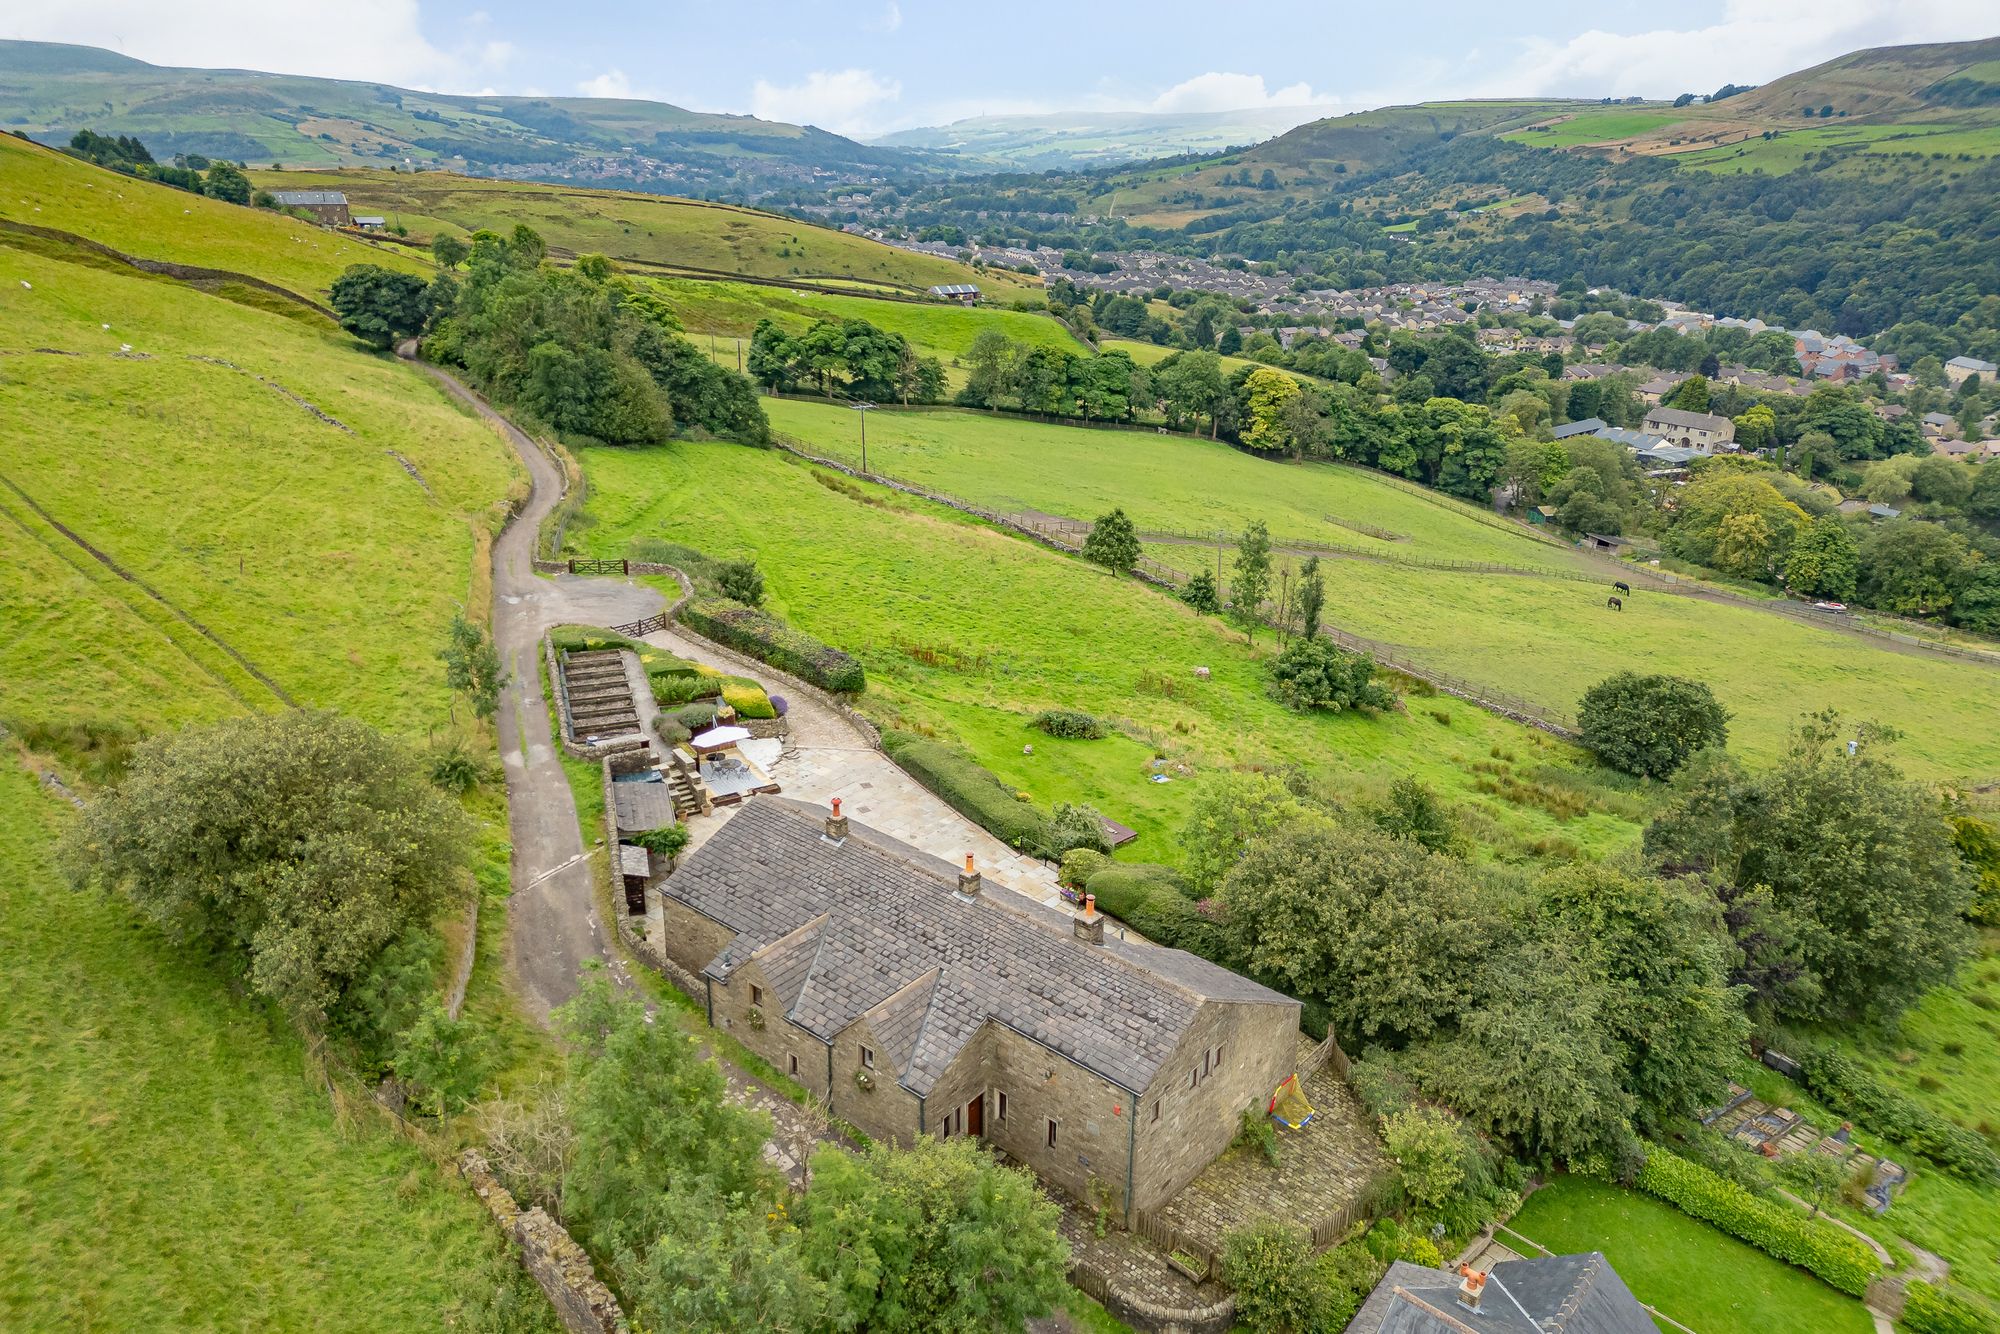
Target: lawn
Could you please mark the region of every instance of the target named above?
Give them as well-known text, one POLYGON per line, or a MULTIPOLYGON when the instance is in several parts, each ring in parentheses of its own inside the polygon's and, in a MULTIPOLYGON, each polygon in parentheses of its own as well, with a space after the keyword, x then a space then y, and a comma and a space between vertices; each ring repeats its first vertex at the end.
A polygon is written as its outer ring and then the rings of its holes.
POLYGON ((1191 789, 1185 774, 1241 764, 1298 764, 1356 795, 1376 794, 1395 776, 1415 774, 1466 806, 1483 839, 1521 855, 1544 839, 1599 850, 1630 842, 1632 799, 1595 789, 1595 771, 1576 749, 1453 700, 1411 700, 1411 711, 1378 717, 1292 714, 1265 695, 1264 638, 1251 650, 1240 635, 1160 594, 945 510, 870 487, 842 491, 815 481, 822 473, 777 454, 722 444, 681 444, 654 450, 586 450, 593 524, 578 539, 590 549, 614 554, 643 536, 684 542, 720 558, 753 556, 766 575, 768 604, 801 628, 862 657, 871 681, 861 707, 875 717, 956 739, 1009 783, 1043 801, 1086 800, 1141 832, 1134 856, 1173 860, 1191 789), (1480 790, 1478 765, 1515 769, 1527 780, 1584 790, 1590 809, 1569 819, 1480 790), (1060 705, 1117 720, 1122 736, 1102 741, 1054 742, 1026 725, 1035 711, 1060 705), (1185 765, 1168 784, 1148 781, 1156 756, 1185 765))
POLYGON ((420 1151, 367 1118, 337 1118, 296 1037, 263 1009, 245 1003, 220 973, 168 944, 123 905, 69 892, 50 867, 51 842, 64 814, 8 755, 0 770, 0 954, 6 958, 8 1001, 0 1034, 0 1300, 0 1325, 10 1329, 435 1330, 462 1313, 467 1299, 519 1280, 499 1234, 476 1200, 420 1151))
MULTIPOLYGON (((1800 712, 1832 703, 1858 719, 1879 718, 1905 730, 1895 754, 1915 773, 1942 778, 2000 772, 2000 734, 1980 723, 1995 672, 1978 664, 1907 654, 1749 609, 1642 591, 1615 614, 1603 605, 1609 579, 1570 552, 1497 517, 1434 493, 1416 493, 1353 467, 1282 464, 1199 439, 1041 424, 975 413, 878 411, 868 421, 870 468, 1010 512, 1034 510, 1085 520, 1121 505, 1140 528, 1233 534, 1262 517, 1275 537, 1329 543, 1400 560, 1489 562, 1522 568, 1591 573, 1603 583, 1472 573, 1344 559, 1322 561, 1328 588, 1327 621, 1350 632, 1403 647, 1422 663, 1571 712, 1584 689, 1619 669, 1667 671, 1707 679, 1735 715, 1733 744, 1753 760, 1775 759, 1800 712)), ((852 411, 810 403, 766 400, 774 427, 834 457, 858 462, 858 429, 852 411)), ((1215 557, 1210 547, 1159 545, 1147 553, 1182 570, 1215 557)))
POLYGON ((325 304, 331 282, 352 263, 373 263, 425 274, 432 270, 427 258, 408 250, 336 233, 268 211, 250 209, 121 175, 7 135, 0 143, 0 218, 75 233, 130 255, 250 274, 325 304))
POLYGON ((1816 1279, 1650 1197, 1584 1178, 1562 1177, 1530 1196, 1508 1226, 1558 1254, 1602 1251, 1636 1297, 1702 1334, 1773 1334, 1777 1331, 1812 1331, 1816 1334, 1865 1333, 1874 1327, 1865 1306, 1816 1279))
POLYGON ((440 230, 462 235, 484 227, 505 230, 523 222, 541 232, 550 245, 574 253, 600 253, 621 259, 763 277, 844 277, 905 288, 974 281, 990 292, 1010 296, 1039 290, 1038 283, 1015 274, 980 274, 955 261, 898 249, 869 239, 745 207, 657 195, 461 176, 445 172, 403 173, 352 169, 335 172, 250 172, 259 189, 342 189, 354 212, 386 215, 423 237, 440 230))

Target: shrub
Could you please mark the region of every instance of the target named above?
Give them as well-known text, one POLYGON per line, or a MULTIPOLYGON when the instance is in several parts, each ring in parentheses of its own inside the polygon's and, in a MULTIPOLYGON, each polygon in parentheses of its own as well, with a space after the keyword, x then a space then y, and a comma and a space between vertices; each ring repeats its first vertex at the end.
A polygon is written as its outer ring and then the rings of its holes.
POLYGON ((1090 715, 1079 711, 1054 709, 1041 711, 1033 719, 1031 725, 1053 737, 1075 739, 1100 739, 1110 734, 1107 725, 1090 715))
POLYGON ((1082 890, 1095 873, 1110 864, 1110 859, 1103 853, 1087 847, 1076 847, 1065 852, 1061 859, 1060 883, 1073 889, 1082 890))
POLYGON ((1101 814, 1089 805, 1058 802, 1049 823, 1051 854, 1058 855, 1077 849, 1086 849, 1107 854, 1111 851, 1101 814))
POLYGON ((865 674, 858 660, 786 625, 754 607, 723 598, 700 598, 691 601, 681 612, 681 618, 701 634, 792 673, 828 691, 856 694, 865 688, 865 674))
POLYGON ((1460 1188, 1465 1178, 1460 1130, 1455 1118, 1440 1108, 1414 1107, 1382 1118, 1382 1137, 1391 1158, 1397 1163, 1405 1194, 1431 1214, 1441 1210, 1460 1188))
POLYGON ((1923 1280, 1912 1278, 1906 1286, 1906 1302, 1900 1324, 1915 1334, 1988 1334, 2000 1326, 2000 1315, 1985 1305, 1951 1291, 1935 1287, 1923 1280))
POLYGON ((691 839, 691 833, 685 824, 677 822, 661 828, 642 832, 630 836, 629 841, 649 851, 670 858, 676 856, 686 848, 691 839))
POLYGON ((886 753, 924 787, 1012 848, 1047 856, 1052 842, 1049 820, 1030 805, 1019 800, 1013 790, 957 747, 904 732, 884 731, 882 740, 886 753))
POLYGON ((672 707, 692 702, 707 687, 703 678, 691 673, 651 676, 649 680, 656 703, 663 707, 672 707))
POLYGON ((1271 695, 1295 710, 1323 709, 1338 712, 1350 709, 1381 710, 1393 707, 1395 700, 1389 689, 1374 680, 1375 662, 1365 654, 1340 649, 1322 637, 1293 639, 1271 663, 1271 695))
POLYGON ((671 713, 660 713, 654 720, 655 733, 669 749, 688 741, 692 732, 671 713))
POLYGON ((1136 863, 1111 863, 1090 878, 1085 888, 1096 896, 1098 908, 1116 917, 1155 943, 1187 951, 1225 964, 1229 953, 1223 931, 1183 891, 1179 873, 1169 867, 1136 863))
POLYGON ((672 718, 692 734, 704 730, 713 725, 718 709, 713 703, 697 702, 682 707, 674 711, 672 718))
POLYGON ((460 744, 455 741, 434 750, 430 758, 429 778, 433 785, 455 795, 464 795, 480 784, 482 775, 479 761, 460 744))
POLYGON ((1789 1208, 1758 1199, 1733 1182, 1658 1147, 1651 1147, 1636 1180, 1637 1187, 1784 1261, 1806 1269, 1839 1290, 1859 1298, 1880 1272, 1880 1265, 1862 1241, 1789 1208))
POLYGON ((1278 1166, 1280 1161, 1280 1148, 1276 1129, 1269 1115, 1257 1106, 1253 1105, 1244 1109, 1239 1116, 1239 1129, 1231 1147, 1248 1147, 1257 1149, 1271 1166, 1278 1166))
POLYGON ((1986 1182, 2000 1180, 2000 1155, 1983 1137, 1952 1122, 1885 1083, 1840 1049, 1788 1038, 1783 1047, 1801 1063, 1805 1088, 1837 1110, 1866 1125, 1874 1132, 1914 1150, 1947 1171, 1973 1181, 1986 1182))
POLYGON ((1620 672, 1598 683, 1585 693, 1579 705, 1580 742, 1604 763, 1629 773, 1659 779, 1673 775, 1699 749, 1722 746, 1726 741, 1728 715, 1706 684, 1681 677, 1620 672))
POLYGON ((720 693, 723 702, 735 710, 738 717, 744 719, 771 719, 777 716, 776 711, 761 685, 748 679, 732 677, 723 682, 720 693))
POLYGON ((764 578, 752 561, 730 561, 719 564, 715 570, 715 579, 724 596, 737 602, 753 607, 761 606, 764 593, 764 578))

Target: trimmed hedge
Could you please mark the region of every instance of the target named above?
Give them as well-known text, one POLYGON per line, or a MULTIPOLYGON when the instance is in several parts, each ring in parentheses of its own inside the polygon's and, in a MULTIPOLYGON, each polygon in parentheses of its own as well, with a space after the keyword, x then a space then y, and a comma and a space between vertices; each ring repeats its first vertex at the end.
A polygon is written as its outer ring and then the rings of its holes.
POLYGON ((1110 864, 1110 857, 1093 849, 1080 847, 1068 850, 1062 855, 1059 882, 1072 889, 1083 890, 1092 876, 1110 864))
POLYGON ((1088 878, 1086 891, 1096 896, 1097 907, 1124 922, 1156 944, 1183 950, 1225 965, 1228 947, 1220 925, 1206 917, 1184 891, 1179 873, 1170 867, 1138 863, 1111 863, 1088 878))
POLYGON ((1858 1239, 1787 1207, 1760 1200, 1731 1181, 1659 1147, 1648 1146, 1646 1160, 1636 1179, 1637 1187, 1787 1263, 1804 1268, 1840 1291, 1860 1298, 1882 1269, 1871 1251, 1858 1239))
POLYGON ((967 753, 951 745, 904 732, 884 730, 882 744, 891 759, 935 795, 1011 847, 1040 856, 1049 856, 1052 833, 1049 820, 967 753))
POLYGON ((756 683, 743 678, 732 677, 726 679, 722 685, 720 695, 722 702, 733 708, 739 718, 756 720, 776 718, 776 711, 763 688, 756 683))
POLYGON ((1913 1278, 1905 1285, 1906 1302, 1900 1321, 1902 1327, 1916 1334, 1990 1334, 2000 1327, 2000 1315, 1984 1304, 1951 1291, 1935 1287, 1923 1280, 1913 1278))
POLYGON ((1787 1038, 1781 1047, 1802 1065, 1805 1088, 1840 1113, 1865 1125, 1875 1133, 1910 1148, 1951 1173, 1976 1182, 1990 1183, 2000 1179, 2000 1155, 1982 1136, 1951 1121, 1890 1086, 1837 1047, 1787 1038))
POLYGON ((866 687, 862 663, 847 654, 786 625, 765 612, 725 598, 711 597, 692 600, 681 610, 680 618, 701 634, 793 674, 824 689, 839 693, 858 693, 866 687))

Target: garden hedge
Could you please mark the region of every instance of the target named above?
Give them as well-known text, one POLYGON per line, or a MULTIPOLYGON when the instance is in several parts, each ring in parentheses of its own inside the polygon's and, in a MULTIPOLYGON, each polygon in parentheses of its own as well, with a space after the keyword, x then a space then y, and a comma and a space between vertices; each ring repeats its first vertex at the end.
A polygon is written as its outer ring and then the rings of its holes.
POLYGON ((1126 923, 1154 943, 1183 950, 1226 965, 1227 943, 1219 924, 1209 919, 1185 892, 1178 872, 1169 867, 1136 863, 1110 863, 1087 879, 1086 891, 1096 896, 1098 908, 1126 923))
POLYGON ((866 687, 862 664, 853 657, 785 624, 761 610, 720 597, 693 599, 681 611, 680 618, 701 634, 793 674, 824 689, 839 693, 858 693, 866 687))
POLYGON ((1958 1125, 1890 1086, 1837 1047, 1786 1037, 1781 1048, 1801 1063, 1805 1088, 1833 1108, 1877 1134, 1910 1148, 1951 1173, 1983 1184, 2000 1180, 2000 1155, 1982 1136, 1958 1125))
POLYGON ((1989 1334, 2000 1327, 2000 1315, 1982 1303, 1913 1278, 1905 1286, 1906 1303, 1900 1321, 1902 1327, 1916 1334, 1989 1334))
POLYGON ((758 720, 776 718, 776 711, 763 688, 755 682, 731 676, 722 683, 720 694, 722 702, 732 707, 740 719, 758 720))
POLYGON ((1052 833, 1048 819, 967 753, 951 745, 904 732, 883 731, 883 747, 893 760, 927 789, 1012 848, 1041 856, 1049 856, 1052 833))
POLYGON ((1860 1298, 1882 1269, 1872 1252, 1858 1239, 1787 1206, 1761 1201, 1736 1184, 1667 1150, 1650 1146, 1635 1183, 1641 1189, 1785 1262, 1804 1268, 1838 1290, 1860 1298))

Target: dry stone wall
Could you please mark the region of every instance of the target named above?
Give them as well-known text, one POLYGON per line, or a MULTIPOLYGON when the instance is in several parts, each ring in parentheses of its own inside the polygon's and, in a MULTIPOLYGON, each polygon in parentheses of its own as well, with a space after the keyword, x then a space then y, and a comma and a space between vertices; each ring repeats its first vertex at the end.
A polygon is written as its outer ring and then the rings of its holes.
POLYGON ((460 1161, 460 1171, 515 1245, 522 1265, 546 1294, 568 1334, 631 1334, 629 1325, 614 1295, 597 1277, 588 1256, 563 1227, 538 1206, 524 1211, 492 1174, 486 1162, 476 1150, 467 1150, 460 1161))

